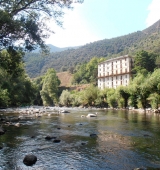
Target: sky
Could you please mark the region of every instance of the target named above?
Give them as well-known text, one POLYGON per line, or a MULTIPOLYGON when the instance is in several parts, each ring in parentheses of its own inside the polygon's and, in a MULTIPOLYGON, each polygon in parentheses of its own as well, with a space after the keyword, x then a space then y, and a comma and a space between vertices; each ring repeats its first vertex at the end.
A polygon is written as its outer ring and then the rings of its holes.
POLYGON ((57 47, 71 47, 85 45, 92 42, 105 39, 109 39, 124 35, 138 31, 141 31, 146 28, 150 26, 158 20, 160 19, 160 0, 84 0, 83 4, 74 4, 74 10, 64 10, 65 14, 62 20, 63 22, 63 28, 56 25, 54 21, 50 21, 49 26, 55 32, 46 41, 47 44, 51 44, 57 47))

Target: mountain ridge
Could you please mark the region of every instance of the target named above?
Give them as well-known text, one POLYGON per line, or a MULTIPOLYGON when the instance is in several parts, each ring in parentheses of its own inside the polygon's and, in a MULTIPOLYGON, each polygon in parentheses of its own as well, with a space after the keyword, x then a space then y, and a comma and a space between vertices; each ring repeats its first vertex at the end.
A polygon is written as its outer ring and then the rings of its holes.
MULTIPOLYGON (((76 49, 80 47, 81 46, 67 47, 58 47, 51 44, 47 44, 48 47, 50 52, 51 52, 51 53, 64 51, 70 49, 76 49)), ((34 50, 33 53, 39 53, 40 52, 40 48, 38 48, 34 50)))
POLYGON ((134 56, 137 51, 141 50, 145 50, 149 52, 154 52, 158 54, 160 54, 160 46, 159 48, 160 40, 160 20, 158 20, 158 21, 149 27, 141 31, 138 31, 125 35, 109 39, 105 39, 86 44, 75 49, 73 48, 63 51, 51 53, 48 57, 43 57, 38 54, 33 54, 33 53, 25 55, 24 59, 26 66, 26 70, 30 77, 35 77, 44 74, 47 70, 49 68, 53 68, 58 72, 65 71, 69 69, 70 68, 74 68, 77 64, 81 64, 82 63, 87 62, 92 58, 96 56, 97 57, 102 57, 109 58, 128 54, 134 56))

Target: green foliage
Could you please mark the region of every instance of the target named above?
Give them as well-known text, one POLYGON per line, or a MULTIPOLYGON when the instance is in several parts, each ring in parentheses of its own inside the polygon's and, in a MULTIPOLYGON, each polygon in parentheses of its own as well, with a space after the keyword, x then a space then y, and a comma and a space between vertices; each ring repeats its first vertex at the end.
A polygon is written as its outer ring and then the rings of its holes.
POLYGON ((142 50, 142 51, 136 53, 136 55, 134 59, 134 67, 133 72, 145 74, 148 72, 153 72, 156 67, 156 61, 157 55, 153 54, 154 53, 149 53, 146 51, 142 50))
POLYGON ((35 97, 33 103, 33 104, 38 105, 43 105, 42 99, 40 93, 41 89, 42 91, 43 80, 42 82, 43 78, 41 75, 41 77, 37 77, 37 78, 33 80, 33 85, 34 83, 35 89, 36 89, 34 93, 35 97))
POLYGON ((14 50, 13 48, 9 48, 7 52, 6 50, 0 51, 0 60, 1 58, 0 67, 0 76, 1 82, 0 80, 1 94, 1 99, 0 106, 18 106, 22 104, 22 103, 26 105, 31 104, 33 103, 35 87, 33 85, 31 81, 25 73, 24 68, 22 61, 22 53, 14 50))
POLYGON ((97 83, 98 67, 98 63, 102 61, 103 60, 105 59, 101 58, 94 57, 87 63, 85 63, 81 65, 77 66, 77 69, 75 74, 74 74, 72 83, 75 84, 82 84, 93 83, 97 83))
POLYGON ((115 89, 111 88, 112 89, 108 89, 107 92, 107 102, 109 106, 114 108, 117 107, 117 98, 115 93, 115 89))
POLYGON ((157 56, 156 60, 156 64, 159 69, 160 67, 160 56, 157 56))
MULTIPOLYGON (((49 0, 31 0, 11 1, 5 0, 0 3, 1 4, 0 15, 0 33, 1 31, 0 40, 0 49, 7 48, 11 46, 15 46, 15 42, 22 41, 24 45, 25 43, 25 48, 28 50, 32 50, 38 45, 43 48, 45 47, 44 43, 44 39, 48 37, 50 32, 54 32, 48 28, 46 22, 48 19, 48 22, 51 17, 59 26, 62 26, 62 23, 61 18, 62 18, 64 14, 63 9, 66 8, 70 9, 73 2, 74 1, 68 0, 61 0, 57 1, 49 0)), ((78 1, 78 3, 82 3, 84 1, 78 1)))
POLYGON ((130 94, 128 88, 129 87, 124 86, 121 86, 117 87, 116 91, 120 96, 121 98, 117 101, 121 103, 119 103, 120 108, 124 107, 125 109, 128 105, 128 100, 130 96, 130 94))
POLYGON ((160 94, 156 93, 152 93, 154 94, 150 94, 148 98, 148 99, 150 102, 152 108, 154 109, 158 109, 158 104, 160 104, 160 94))
POLYGON ((115 89, 111 88, 106 88, 102 90, 98 89, 96 86, 92 85, 81 91, 72 91, 64 90, 60 98, 60 102, 62 105, 71 106, 69 105, 76 106, 88 106, 103 107, 120 108, 125 108, 129 106, 141 108, 145 109, 151 105, 152 108, 158 108, 158 104, 160 104, 160 69, 156 69, 153 73, 149 73, 146 75, 139 73, 131 80, 129 85, 127 86, 120 86, 115 89))
POLYGON ((54 69, 48 69, 47 73, 44 76, 43 82, 42 89, 40 92, 43 103, 45 106, 48 105, 52 105, 58 102, 58 87, 60 84, 60 80, 58 78, 54 69))
POLYGON ((0 106, 5 106, 5 107, 9 105, 9 95, 7 89, 2 89, 0 86, 0 106))
POLYGON ((131 98, 131 104, 135 106, 135 104, 137 104, 145 109, 149 103, 148 101, 149 99, 152 106, 154 105, 152 104, 156 102, 154 100, 157 100, 158 97, 155 95, 158 94, 159 96, 160 91, 159 87, 160 77, 160 69, 156 69, 152 74, 150 73, 149 73, 146 75, 145 75, 138 73, 136 77, 131 81, 128 87, 130 95, 131 95, 130 100, 131 98), (155 96, 155 99, 154 98, 155 96))
POLYGON ((95 101, 95 105, 101 107, 107 107, 108 105, 106 102, 106 89, 102 90, 98 89, 97 94, 97 99, 95 101))
POLYGON ((73 92, 75 93, 71 92, 71 102, 72 106, 78 106, 82 105, 82 92, 73 92))
POLYGON ((61 95, 59 99, 60 104, 66 106, 70 106, 71 102, 71 95, 69 91, 67 90, 63 90, 61 95))
POLYGON ((131 95, 136 95, 137 101, 141 103, 142 107, 145 109, 147 105, 147 99, 150 93, 149 88, 148 90, 146 81, 149 75, 148 76, 144 76, 143 74, 138 73, 136 77, 131 81, 129 87, 129 91, 131 95))
POLYGON ((97 96, 98 88, 93 85, 91 85, 85 89, 82 94, 82 101, 83 105, 93 106, 95 102, 95 101, 97 98, 97 96))
POLYGON ((7 73, 13 77, 16 77, 22 74, 22 71, 24 74, 24 70, 22 60, 23 53, 19 51, 18 52, 12 48, 10 47, 7 52, 6 50, 0 51, 0 67, 4 69, 7 73))

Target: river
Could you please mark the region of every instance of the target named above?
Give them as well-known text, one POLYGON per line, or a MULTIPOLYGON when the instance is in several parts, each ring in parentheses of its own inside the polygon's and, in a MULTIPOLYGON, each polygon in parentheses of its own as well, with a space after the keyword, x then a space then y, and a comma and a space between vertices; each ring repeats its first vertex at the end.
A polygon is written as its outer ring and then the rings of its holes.
MULTIPOLYGON (((45 114, 40 117, 31 117, 19 120, 20 128, 12 125, 8 126, 2 126, 7 130, 5 134, 0 136, 0 170, 104 170, 130 170, 138 168, 147 169, 156 169, 160 168, 160 116, 157 114, 147 114, 121 110, 90 109, 74 108, 68 109, 70 113, 56 114, 51 112, 50 115, 45 114), (26 154, 32 154, 37 156, 37 161, 34 165, 30 167, 23 164, 23 160, 26 154), (58 143, 53 143, 54 139, 48 140, 45 139, 46 136, 51 136, 61 141, 58 143), (97 113, 97 117, 81 117, 81 115, 86 115, 89 113, 97 113)), ((11 119, 20 115, 17 113, 7 113, 7 116, 11 119)))

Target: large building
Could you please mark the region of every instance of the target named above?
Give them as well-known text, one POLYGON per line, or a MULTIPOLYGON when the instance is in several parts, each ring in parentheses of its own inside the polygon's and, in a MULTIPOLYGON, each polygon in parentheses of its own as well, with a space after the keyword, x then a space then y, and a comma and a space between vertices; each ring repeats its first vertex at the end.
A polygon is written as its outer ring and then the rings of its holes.
POLYGON ((131 72, 133 64, 133 60, 131 56, 125 55, 126 56, 122 56, 115 58, 107 60, 98 64, 98 87, 101 89, 103 89, 107 87, 110 88, 115 88, 120 85, 127 86, 131 77, 131 72))

